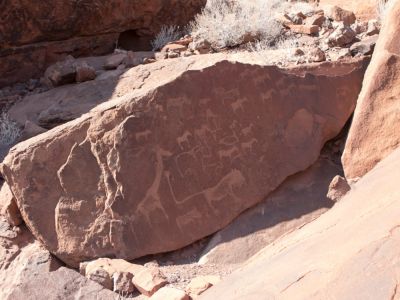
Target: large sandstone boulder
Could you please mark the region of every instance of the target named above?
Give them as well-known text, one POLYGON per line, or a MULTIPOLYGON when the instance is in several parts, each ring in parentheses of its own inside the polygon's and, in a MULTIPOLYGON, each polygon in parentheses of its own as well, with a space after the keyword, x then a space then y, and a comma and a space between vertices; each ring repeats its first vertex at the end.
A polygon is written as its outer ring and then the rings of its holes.
POLYGON ((398 149, 362 178, 346 196, 330 210, 313 222, 290 234, 275 243, 268 246, 256 255, 240 270, 232 274, 219 284, 204 293, 200 298, 201 300, 228 299, 232 300, 275 299, 398 299, 400 259, 398 252, 400 245, 400 191, 399 187, 400 175, 400 149, 398 149))
MULTIPOLYGON (((16 199, 24 220, 37 238, 53 253, 71 266, 78 266, 79 262, 98 257, 115 257, 131 259, 149 254, 174 250, 183 247, 224 227, 243 211, 259 202, 287 177, 308 167, 316 161, 325 142, 338 134, 352 113, 361 85, 366 61, 358 59, 341 63, 326 63, 286 70, 277 67, 247 64, 233 57, 220 59, 205 55, 178 74, 164 73, 145 88, 138 89, 116 100, 105 103, 80 118, 21 143, 12 149, 2 164, 2 172, 16 199)), ((175 68, 181 70, 182 66, 175 62, 175 68)))
POLYGON ((343 156, 343 163, 346 177, 349 179, 354 179, 362 176, 374 167, 378 162, 384 158, 400 145, 400 30, 400 1, 396 1, 393 6, 388 15, 378 40, 374 54, 365 76, 361 93, 358 100, 353 122, 351 127, 343 156))
POLYGON ((1 62, 0 67, 0 86, 28 79, 35 76, 40 76, 47 66, 69 54, 76 56, 85 55, 99 55, 110 52, 114 49, 120 33, 127 31, 126 36, 119 40, 119 47, 126 41, 136 47, 149 47, 149 41, 160 29, 162 25, 172 25, 185 26, 192 18, 205 4, 207 0, 189 0, 185 1, 167 0, 143 0, 137 1, 125 0, 103 1, 96 0, 78 1, 61 0, 57 1, 34 1, 24 0, 20 1, 6 0, 0 2, 0 58, 1 62))

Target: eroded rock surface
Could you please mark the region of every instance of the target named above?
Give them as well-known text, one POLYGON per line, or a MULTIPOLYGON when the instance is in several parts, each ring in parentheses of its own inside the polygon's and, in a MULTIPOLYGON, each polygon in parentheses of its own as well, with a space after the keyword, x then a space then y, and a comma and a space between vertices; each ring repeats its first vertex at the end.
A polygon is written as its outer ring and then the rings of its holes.
MULTIPOLYGON (((19 291, 22 285, 33 280, 38 276, 49 276, 50 272, 54 271, 60 267, 59 261, 55 258, 37 242, 29 231, 25 226, 18 227, 14 227, 9 224, 0 216, 0 299, 14 300, 25 299, 34 299, 33 297, 27 298, 27 294, 23 297, 19 297, 12 296, 14 292, 19 291)), ((42 287, 37 286, 40 290, 42 287)))
POLYGON ((346 196, 330 210, 315 221, 288 235, 274 244, 269 245, 255 256, 240 270, 232 274, 219 284, 204 293, 199 299, 228 299, 233 300, 244 299, 248 300, 261 299, 398 299, 400 258, 398 254, 400 243, 399 217, 400 209, 400 190, 398 186, 400 178, 400 149, 398 149, 362 178, 346 196))
POLYGON ((239 264, 243 263, 269 244, 274 242, 282 236, 314 220, 333 206, 334 202, 326 197, 329 184, 334 176, 341 171, 339 166, 324 158, 320 158, 315 164, 306 170, 287 179, 273 192, 260 203, 242 214, 225 228, 215 234, 205 249, 199 262, 203 264, 239 264))
POLYGON ((121 94, 126 89, 125 96, 105 104, 78 119, 17 145, 12 149, 2 165, 2 172, 15 196, 23 218, 33 233, 49 250, 71 266, 78 266, 79 262, 99 257, 117 257, 131 259, 149 254, 175 250, 191 243, 224 227, 244 210, 259 202, 287 177, 308 167, 315 162, 324 143, 338 134, 353 111, 360 88, 366 61, 358 59, 342 63, 328 63, 283 71, 275 66, 260 66, 227 59, 209 59, 206 54, 197 62, 185 67, 175 64, 180 73, 172 72, 170 76, 158 73, 163 80, 159 80, 135 91, 127 85, 117 88, 121 94), (225 74, 238 74, 234 78, 225 74))
POLYGON ((355 179, 361 177, 374 167, 376 164, 388 155, 400 145, 400 34, 398 29, 400 28, 400 2, 396 1, 387 16, 377 43, 376 48, 366 74, 354 116, 354 120, 349 132, 343 157, 343 163, 345 174, 348 179, 355 179))
POLYGON ((75 56, 90 55, 99 55, 112 52, 121 32, 127 36, 120 38, 119 47, 127 43, 135 47, 150 47, 150 40, 160 29, 162 25, 172 25, 185 26, 192 18, 205 4, 207 0, 192 0, 182 1, 168 0, 162 1, 156 0, 132 1, 128 0, 104 1, 95 0, 77 1, 35 2, 23 0, 24 1, 5 0, 0 3, 0 49, 0 72, 2 76, 0 80, 0 86, 24 80, 41 75, 48 65, 70 54, 75 56))
POLYGON ((40 273, 30 280, 25 281, 17 288, 12 292, 7 300, 44 299, 55 300, 59 299, 72 300, 78 299, 97 300, 105 300, 126 299, 122 297, 118 298, 118 295, 97 283, 86 278, 75 271, 61 266, 61 268, 51 273, 40 273))

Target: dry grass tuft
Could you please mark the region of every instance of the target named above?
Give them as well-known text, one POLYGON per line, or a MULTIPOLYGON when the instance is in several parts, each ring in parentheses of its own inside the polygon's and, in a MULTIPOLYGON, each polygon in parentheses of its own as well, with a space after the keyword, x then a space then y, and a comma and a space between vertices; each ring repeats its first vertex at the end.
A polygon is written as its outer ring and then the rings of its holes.
POLYGON ((164 46, 170 42, 178 40, 182 35, 181 30, 180 32, 179 27, 175 26, 163 26, 160 31, 156 36, 155 38, 151 43, 154 51, 162 49, 164 46))
POLYGON ((0 146, 7 146, 11 145, 17 140, 21 133, 21 131, 17 123, 9 119, 9 117, 6 113, 2 113, 0 116, 0 146))

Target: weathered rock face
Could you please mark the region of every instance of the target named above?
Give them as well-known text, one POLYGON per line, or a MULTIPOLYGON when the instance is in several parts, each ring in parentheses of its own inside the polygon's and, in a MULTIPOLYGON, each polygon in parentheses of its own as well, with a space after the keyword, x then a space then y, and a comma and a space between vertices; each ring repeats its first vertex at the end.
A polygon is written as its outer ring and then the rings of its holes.
POLYGON ((183 26, 205 5, 206 0, 196 0, 180 1, 170 0, 132 1, 128 0, 106 1, 93 0, 81 1, 34 2, 25 0, 20 1, 7 0, 0 2, 0 61, 1 85, 9 84, 18 80, 22 81, 41 74, 47 66, 69 54, 74 55, 97 55, 107 53, 114 49, 119 33, 130 30, 131 34, 127 38, 134 44, 141 44, 144 36, 152 36, 158 32, 161 26, 173 24, 183 26))
POLYGON ((334 176, 341 172, 340 167, 326 159, 320 158, 315 164, 306 170, 287 179, 273 192, 260 203, 242 214, 226 227, 214 235, 205 249, 199 262, 203 264, 239 264, 243 263, 267 245, 274 242, 280 237, 312 221, 333 206, 334 202, 327 198, 328 186, 334 176))
POLYGON ((346 178, 351 179, 361 177, 374 167, 378 162, 384 158, 400 145, 400 31, 400 2, 397 1, 390 11, 385 22, 378 40, 374 54, 365 76, 362 90, 359 97, 353 123, 351 127, 342 160, 344 167, 346 178))
POLYGON ((337 135, 353 111, 360 88, 366 60, 355 60, 339 64, 325 64, 287 70, 271 66, 260 66, 225 60, 209 62, 207 55, 199 59, 210 64, 204 68, 191 67, 176 78, 164 75, 160 78, 172 78, 170 82, 128 94, 117 101, 112 101, 73 121, 20 144, 13 148, 2 164, 2 172, 15 196, 22 215, 32 232, 49 250, 71 266, 78 266, 79 262, 97 257, 117 257, 131 259, 149 254, 175 250, 191 243, 224 227, 241 212, 260 201, 273 190, 288 176, 305 169, 317 159, 324 143, 337 135), (238 74, 234 78, 226 74, 238 74))
POLYGON ((51 273, 41 273, 29 280, 23 282, 16 288, 12 292, 6 300, 40 299, 48 299, 53 300, 60 299, 73 300, 77 299, 98 300, 111 300, 118 299, 118 294, 106 289, 97 283, 86 278, 75 271, 61 266, 61 268, 51 273))
MULTIPOLYGON (((11 227, 0 215, 0 299, 27 299, 27 297, 23 298, 17 298, 10 295, 19 290, 21 285, 34 279, 40 274, 49 274, 60 267, 59 261, 55 258, 37 242, 29 231, 25 226, 17 227, 11 227)), ((33 297, 28 299, 34 299, 33 297)))
POLYGON ((315 221, 288 235, 275 243, 268 246, 251 259, 248 264, 202 295, 199 299, 244 299, 248 300, 259 299, 398 299, 400 258, 397 251, 400 246, 399 216, 400 210, 400 190, 398 186, 400 178, 400 149, 394 152, 358 182, 352 190, 341 201, 315 221))

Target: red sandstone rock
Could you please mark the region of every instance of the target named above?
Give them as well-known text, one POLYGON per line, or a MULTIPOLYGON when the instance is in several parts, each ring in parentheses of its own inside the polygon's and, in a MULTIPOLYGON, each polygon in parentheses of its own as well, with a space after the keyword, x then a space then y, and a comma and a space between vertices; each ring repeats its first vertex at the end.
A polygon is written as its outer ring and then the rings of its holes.
POLYGON ((13 226, 18 226, 22 224, 22 218, 16 203, 15 197, 13 195, 7 183, 5 181, 1 187, 0 194, 0 215, 4 216, 6 218, 7 222, 13 226))
POLYGON ((221 280, 219 276, 213 276, 209 275, 211 276, 199 276, 191 280, 186 289, 189 295, 194 295, 194 296, 202 294, 204 292, 211 287, 216 284, 221 280))
POLYGON ((149 297, 153 295, 157 291, 168 283, 164 275, 156 268, 145 268, 140 271, 134 275, 133 280, 132 280, 135 287, 143 294, 149 297))
POLYGON ((240 269, 232 274, 200 296, 200 300, 228 299, 233 300, 286 299, 396 299, 396 292, 399 288, 398 273, 400 262, 398 251, 400 244, 399 216, 400 212, 400 149, 397 149, 361 179, 345 197, 331 209, 316 220, 289 234, 274 243, 269 245, 254 256, 240 269))
POLYGON ((374 167, 377 163, 388 155, 400 145, 400 69, 400 3, 396 2, 387 16, 378 40, 372 59, 365 76, 362 90, 360 94, 352 125, 350 129, 342 160, 347 180, 361 177, 374 167))
POLYGON ((86 278, 75 271, 61 266, 61 268, 51 273, 39 273, 29 280, 24 281, 11 292, 8 298, 4 298, 5 300, 34 299, 68 299, 103 300, 114 300, 118 298, 118 295, 98 284, 86 278))
MULTIPOLYGON (((31 299, 37 299, 32 295, 25 295, 25 297, 16 296, 16 293, 25 292, 22 286, 34 280, 39 276, 49 276, 50 272, 54 271, 60 267, 60 263, 34 239, 32 235, 25 226, 17 227, 8 227, 8 223, 0 217, 0 299, 8 300, 31 299)), ((43 285, 37 285, 36 289, 42 293, 43 285)))
POLYGON ((329 186, 329 189, 327 195, 328 198, 335 202, 339 201, 342 198, 349 192, 351 188, 350 187, 345 178, 342 177, 338 175, 333 178, 333 179, 329 186))
POLYGON ((292 32, 297 33, 306 34, 310 35, 318 33, 320 28, 316 25, 288 25, 289 28, 292 32))
POLYGON ((356 36, 356 34, 350 27, 343 24, 340 24, 332 33, 329 37, 328 39, 328 43, 332 46, 343 47, 345 47, 353 42, 356 36))
POLYGON ((163 287, 150 297, 150 300, 188 300, 191 298, 183 291, 175 288, 169 287, 163 287))
POLYGON ((317 159, 324 143, 338 134, 352 113, 362 80, 365 61, 355 60, 340 64, 332 63, 282 70, 276 67, 245 64, 246 54, 238 61, 231 61, 223 55, 206 55, 172 64, 155 73, 142 75, 149 81, 128 77, 149 67, 156 69, 167 65, 163 62, 144 66, 124 75, 118 86, 118 93, 125 96, 105 104, 80 118, 20 144, 12 149, 2 165, 2 172, 15 196, 23 217, 35 236, 42 241, 49 250, 71 266, 78 266, 79 262, 109 255, 129 259, 181 248, 224 227, 243 211, 259 202, 291 175, 307 168, 317 159), (241 74, 233 78, 225 74, 241 74))
POLYGON ((331 208, 334 203, 326 197, 331 179, 340 171, 340 167, 328 160, 320 158, 315 164, 306 170, 290 177, 260 203, 242 214, 226 227, 214 235, 208 243, 199 260, 200 264, 232 265, 244 263, 267 245, 273 243, 283 236, 301 227, 317 218, 331 208))
POLYGON ((76 75, 75 80, 78 84, 79 83, 92 80, 96 78, 96 72, 94 68, 90 66, 85 62, 81 63, 77 63, 75 67, 76 69, 76 75))
POLYGON ((330 5, 328 5, 324 7, 324 13, 326 17, 338 22, 342 22, 345 24, 344 25, 348 26, 352 24, 356 21, 356 17, 354 13, 351 11, 346 10, 338 6, 330 5))
MULTIPOLYGON (((142 44, 143 39, 150 49, 148 40, 160 30, 161 26, 174 24, 183 27, 203 8, 207 0, 192 0, 184 1, 166 0, 162 1, 156 0, 133 1, 129 0, 101 1, 97 0, 81 1, 59 1, 53 2, 41 1, 37 2, 6 0, 0 3, 0 37, 0 75, 0 86, 26 80, 35 76, 40 76, 46 67, 70 54, 75 56, 88 55, 99 55, 110 53, 115 47, 120 32, 131 31, 128 37, 133 45, 142 44)), ((150 50, 148 49, 128 49, 132 50, 150 50)))
POLYGON ((135 288, 132 281, 133 277, 133 274, 129 272, 118 272, 113 275, 113 291, 119 294, 124 295, 129 295, 134 292, 135 288))

